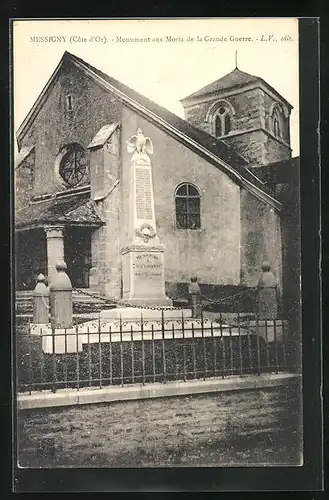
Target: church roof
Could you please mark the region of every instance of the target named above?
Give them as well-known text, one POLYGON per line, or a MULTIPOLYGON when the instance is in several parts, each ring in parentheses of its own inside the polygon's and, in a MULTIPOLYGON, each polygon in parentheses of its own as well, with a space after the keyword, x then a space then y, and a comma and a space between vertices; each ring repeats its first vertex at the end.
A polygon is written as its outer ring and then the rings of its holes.
POLYGON ((15 225, 17 229, 21 229, 33 227, 41 227, 48 224, 54 224, 75 225, 93 227, 100 227, 103 223, 95 208, 94 203, 90 198, 90 193, 83 193, 83 194, 52 198, 37 202, 33 202, 17 211, 15 215, 15 225))
POLYGON ((252 75, 242 71, 236 67, 234 70, 215 81, 211 83, 191 94, 180 100, 182 103, 189 100, 209 94, 216 93, 229 90, 233 91, 248 85, 257 83, 261 83, 282 99, 290 108, 292 107, 288 101, 284 98, 272 87, 265 81, 261 78, 257 76, 252 75))
POLYGON ((38 99, 18 130, 17 135, 18 141, 42 106, 48 92, 62 65, 67 62, 71 62, 87 74, 102 86, 112 92, 127 105, 151 121, 198 154, 206 159, 224 172, 234 181, 277 209, 281 210, 281 204, 274 199, 272 191, 259 179, 245 168, 250 163, 222 140, 215 138, 209 134, 195 127, 186 121, 119 81, 97 69, 80 58, 66 51, 50 79, 38 99))
POLYGON ((284 160, 283 160, 265 165, 252 167, 248 168, 266 183, 279 184, 283 183, 292 184, 298 182, 299 173, 300 157, 296 157, 284 160))

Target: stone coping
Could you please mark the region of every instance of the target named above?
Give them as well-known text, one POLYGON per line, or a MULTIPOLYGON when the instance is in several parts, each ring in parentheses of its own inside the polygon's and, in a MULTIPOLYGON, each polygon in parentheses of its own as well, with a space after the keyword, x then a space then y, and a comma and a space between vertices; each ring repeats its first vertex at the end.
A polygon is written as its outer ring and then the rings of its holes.
POLYGON ((35 391, 30 394, 20 393, 17 396, 17 410, 24 410, 90 404, 137 400, 198 394, 242 390, 249 390, 275 387, 284 385, 294 380, 301 379, 301 375, 294 373, 283 372, 276 374, 267 374, 246 376, 242 377, 238 376, 231 376, 224 379, 218 378, 209 378, 205 380, 172 381, 165 383, 160 383, 134 384, 122 386, 111 386, 103 388, 63 389, 59 389, 55 394, 50 391, 35 391))
POLYGON ((108 343, 144 341, 153 341, 215 337, 236 337, 246 335, 248 331, 241 328, 232 328, 227 325, 222 325, 209 322, 202 327, 201 321, 189 319, 191 320, 184 320, 184 325, 180 319, 165 322, 163 332, 161 322, 157 321, 143 321, 142 327, 140 322, 107 322, 100 323, 91 321, 80 325, 75 328, 61 329, 55 329, 53 334, 49 325, 30 325, 30 334, 41 337, 42 341, 42 351, 49 354, 54 352, 58 354, 80 352, 83 350, 83 345, 99 343, 108 343))

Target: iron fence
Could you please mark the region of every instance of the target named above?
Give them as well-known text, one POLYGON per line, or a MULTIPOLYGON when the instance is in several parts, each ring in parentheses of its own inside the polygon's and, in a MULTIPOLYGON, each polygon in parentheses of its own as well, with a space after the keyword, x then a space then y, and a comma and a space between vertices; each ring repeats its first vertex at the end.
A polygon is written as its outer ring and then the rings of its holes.
POLYGON ((38 335, 33 335, 30 326, 18 334, 17 371, 18 392, 29 392, 50 389, 54 392, 62 388, 73 388, 77 390, 86 387, 100 388, 111 385, 122 385, 155 382, 165 383, 172 380, 183 381, 191 379, 205 379, 210 377, 247 376, 297 369, 297 344, 289 338, 287 322, 281 320, 269 321, 262 321, 257 318, 245 321, 238 316, 228 326, 223 320, 222 315, 215 321, 203 317, 196 319, 165 320, 163 313, 160 321, 137 321, 128 323, 121 320, 111 324, 102 323, 100 319, 90 324, 82 331, 78 324, 72 329, 40 331, 38 335), (45 339, 51 347, 49 352, 44 352, 45 339), (61 342, 61 350, 56 349, 57 343, 61 342))

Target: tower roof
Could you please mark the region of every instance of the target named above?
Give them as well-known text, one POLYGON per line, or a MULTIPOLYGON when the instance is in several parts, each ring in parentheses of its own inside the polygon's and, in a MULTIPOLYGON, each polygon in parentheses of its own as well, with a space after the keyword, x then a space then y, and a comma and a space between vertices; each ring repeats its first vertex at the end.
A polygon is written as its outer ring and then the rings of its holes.
POLYGON ((236 67, 234 70, 215 81, 211 83, 191 94, 182 99, 181 98, 181 102, 187 101, 194 98, 203 96, 205 95, 228 90, 234 90, 252 84, 259 83, 264 85, 268 88, 283 100, 290 108, 292 107, 288 101, 279 94, 276 90, 260 77, 252 75, 242 71, 236 67))
POLYGON ((207 85, 201 89, 184 98, 183 100, 199 96, 206 94, 220 91, 228 89, 232 87, 243 86, 247 84, 252 83, 258 80, 259 78, 255 76, 249 74, 242 71, 236 68, 234 70, 215 81, 207 85))

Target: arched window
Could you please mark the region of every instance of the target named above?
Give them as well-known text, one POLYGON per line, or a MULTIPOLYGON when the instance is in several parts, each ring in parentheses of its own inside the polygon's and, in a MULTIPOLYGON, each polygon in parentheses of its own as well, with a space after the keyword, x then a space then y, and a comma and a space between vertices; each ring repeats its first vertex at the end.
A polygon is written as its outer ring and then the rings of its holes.
POLYGON ((182 229, 198 229, 201 227, 200 212, 200 196, 199 192, 196 187, 188 183, 184 183, 179 186, 176 190, 175 195, 176 217, 176 224, 177 228, 182 229))
POLYGON ((76 143, 72 143, 67 145, 62 148, 60 155, 59 173, 63 180, 71 187, 78 185, 87 175, 87 160, 85 151, 83 147, 76 143))
POLYGON ((232 129, 232 120, 231 111, 227 105, 220 105, 216 110, 213 116, 213 132, 216 137, 220 137, 229 133, 232 129))
POLYGON ((271 118, 272 120, 272 133, 273 133, 275 137, 281 138, 283 137, 282 122, 282 114, 276 105, 273 110, 271 118))

